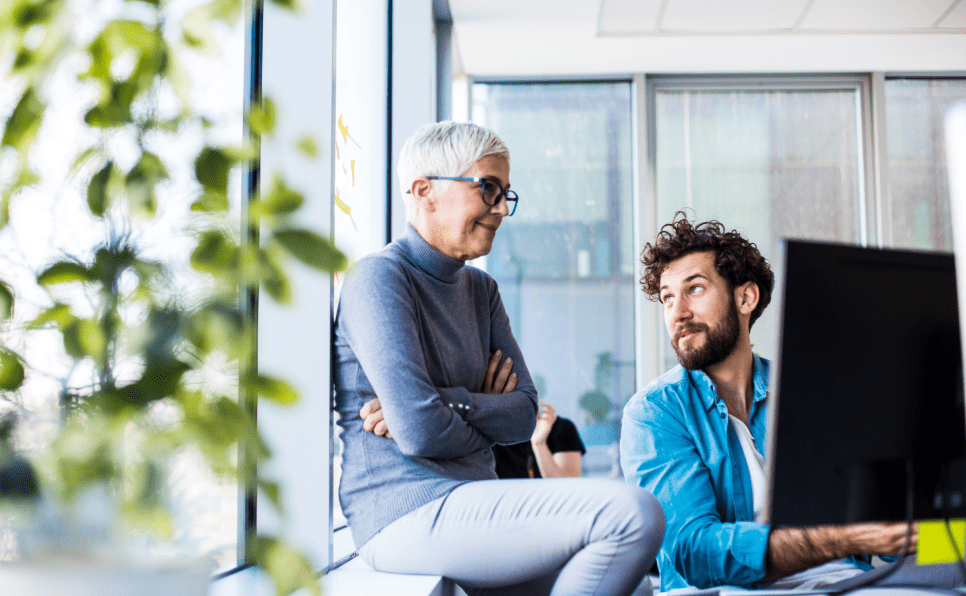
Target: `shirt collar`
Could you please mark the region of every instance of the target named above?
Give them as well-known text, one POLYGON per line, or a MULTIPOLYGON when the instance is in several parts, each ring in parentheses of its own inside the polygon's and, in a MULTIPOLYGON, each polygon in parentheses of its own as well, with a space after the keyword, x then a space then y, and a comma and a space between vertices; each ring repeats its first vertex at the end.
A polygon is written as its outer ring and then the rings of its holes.
POLYGON ((411 224, 407 224, 405 234, 394 243, 398 248, 401 255, 412 265, 438 280, 448 283, 452 283, 456 281, 459 271, 463 268, 465 263, 447 256, 432 246, 415 230, 411 224))
POLYGON ((768 376, 769 362, 756 354, 753 353, 754 365, 753 379, 755 396, 754 401, 756 403, 763 400, 767 397, 769 381, 768 376))
MULTIPOLYGON (((703 370, 686 371, 696 388, 705 406, 706 410, 710 410, 717 403, 717 393, 713 381, 703 370)), ((768 361, 753 353, 753 370, 754 404, 767 398, 768 385, 768 361)))

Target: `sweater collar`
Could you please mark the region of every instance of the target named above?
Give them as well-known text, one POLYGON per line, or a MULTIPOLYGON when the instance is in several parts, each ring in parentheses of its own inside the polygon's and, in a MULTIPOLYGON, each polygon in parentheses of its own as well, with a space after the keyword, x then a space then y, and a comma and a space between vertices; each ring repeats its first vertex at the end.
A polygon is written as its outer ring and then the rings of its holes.
POLYGON ((445 255, 431 245, 415 230, 411 224, 407 224, 405 234, 395 243, 400 249, 402 255, 410 264, 426 273, 434 278, 447 283, 452 283, 456 281, 459 271, 463 268, 465 263, 445 255))

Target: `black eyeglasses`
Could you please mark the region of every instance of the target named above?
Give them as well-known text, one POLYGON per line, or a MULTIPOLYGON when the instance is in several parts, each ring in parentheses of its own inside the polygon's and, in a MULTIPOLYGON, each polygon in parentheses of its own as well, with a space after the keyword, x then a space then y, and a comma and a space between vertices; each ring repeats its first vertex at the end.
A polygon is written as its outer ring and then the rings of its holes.
POLYGON ((481 197, 484 203, 490 206, 494 206, 498 204, 502 197, 506 199, 508 211, 508 216, 512 216, 516 209, 518 202, 518 196, 516 192, 512 190, 504 190, 501 184, 493 180, 484 178, 474 177, 459 177, 427 176, 426 178, 430 180, 442 180, 476 182, 481 184, 481 197))

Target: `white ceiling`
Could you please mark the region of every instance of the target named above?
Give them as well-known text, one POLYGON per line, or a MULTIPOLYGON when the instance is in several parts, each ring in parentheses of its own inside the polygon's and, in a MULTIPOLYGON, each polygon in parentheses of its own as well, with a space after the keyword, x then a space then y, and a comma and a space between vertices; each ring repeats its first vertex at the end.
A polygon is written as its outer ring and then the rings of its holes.
POLYGON ((585 76, 647 72, 760 72, 945 71, 966 72, 966 0, 448 0, 453 20, 458 65, 463 73, 478 76, 585 76))

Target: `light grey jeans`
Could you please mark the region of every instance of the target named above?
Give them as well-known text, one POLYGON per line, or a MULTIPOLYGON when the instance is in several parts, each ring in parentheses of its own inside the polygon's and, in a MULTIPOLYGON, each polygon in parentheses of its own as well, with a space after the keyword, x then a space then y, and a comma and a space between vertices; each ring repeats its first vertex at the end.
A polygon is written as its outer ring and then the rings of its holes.
POLYGON ((474 481, 460 486, 448 495, 427 504, 389 524, 358 550, 361 557, 376 570, 397 573, 439 575, 452 579, 471 595, 625 596, 633 593, 651 566, 663 539, 664 514, 657 500, 644 489, 613 480, 568 478, 562 479, 474 481))

